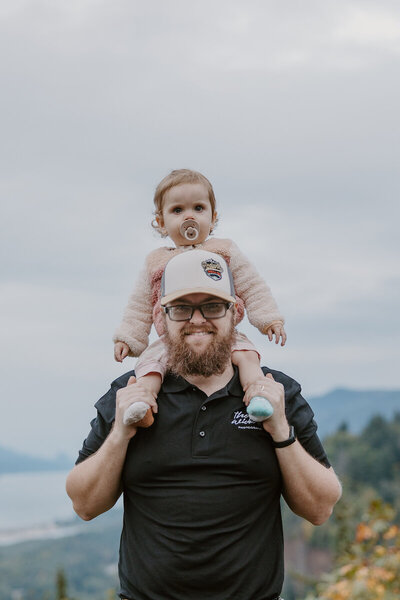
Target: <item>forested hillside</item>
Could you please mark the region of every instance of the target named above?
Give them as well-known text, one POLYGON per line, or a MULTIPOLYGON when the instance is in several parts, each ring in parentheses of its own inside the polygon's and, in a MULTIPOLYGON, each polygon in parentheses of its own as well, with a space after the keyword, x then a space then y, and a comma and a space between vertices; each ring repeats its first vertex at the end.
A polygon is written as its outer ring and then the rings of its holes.
POLYGON ((330 571, 335 561, 347 552, 353 541, 358 524, 362 521, 374 500, 379 499, 389 504, 394 509, 393 523, 400 523, 400 413, 396 413, 392 419, 388 420, 381 416, 374 416, 358 435, 350 432, 344 424, 336 433, 324 439, 324 444, 330 460, 343 484, 343 496, 328 523, 320 527, 314 527, 291 514, 288 510, 284 510, 285 535, 287 550, 289 575, 286 581, 285 600, 296 600, 303 599, 306 591, 313 589, 323 571, 330 571))

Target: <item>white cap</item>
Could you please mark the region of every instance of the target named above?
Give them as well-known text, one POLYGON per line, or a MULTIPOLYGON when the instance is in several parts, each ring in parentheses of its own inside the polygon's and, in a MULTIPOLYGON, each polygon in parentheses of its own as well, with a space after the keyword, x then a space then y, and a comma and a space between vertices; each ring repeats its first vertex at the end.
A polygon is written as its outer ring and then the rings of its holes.
POLYGON ((198 249, 190 249, 170 259, 165 268, 161 283, 161 305, 165 306, 169 302, 186 295, 196 293, 203 293, 218 297, 230 302, 235 302, 235 295, 232 274, 224 258, 218 254, 198 249))

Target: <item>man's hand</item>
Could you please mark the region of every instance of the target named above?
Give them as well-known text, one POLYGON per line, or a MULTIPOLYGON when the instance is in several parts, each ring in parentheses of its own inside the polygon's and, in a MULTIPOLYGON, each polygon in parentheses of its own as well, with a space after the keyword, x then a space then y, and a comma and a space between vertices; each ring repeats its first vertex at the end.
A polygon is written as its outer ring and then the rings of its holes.
POLYGON ((128 355, 129 351, 129 347, 126 343, 122 342, 116 342, 114 346, 114 357, 117 362, 122 362, 128 355))
POLYGON ((154 413, 158 413, 158 407, 155 399, 152 393, 141 383, 136 383, 136 378, 132 375, 128 381, 127 386, 118 390, 116 396, 116 412, 114 428, 114 434, 117 434, 126 439, 131 439, 137 432, 137 428, 133 425, 125 425, 123 421, 124 413, 131 404, 135 402, 144 402, 148 404, 154 413))
POLYGON ((283 324, 277 323, 273 324, 267 329, 266 334, 268 337, 269 341, 273 341, 273 337, 275 334, 275 343, 278 344, 281 339, 281 346, 284 346, 286 342, 287 338, 287 337, 283 324))
POLYGON ((252 397, 257 396, 262 396, 269 400, 274 410, 273 415, 262 423, 263 427, 272 437, 276 441, 281 441, 287 439, 289 435, 289 426, 286 418, 285 409, 285 401, 284 388, 282 384, 274 380, 272 374, 268 373, 265 377, 261 377, 255 382, 248 386, 244 398, 244 404, 248 405, 252 397))

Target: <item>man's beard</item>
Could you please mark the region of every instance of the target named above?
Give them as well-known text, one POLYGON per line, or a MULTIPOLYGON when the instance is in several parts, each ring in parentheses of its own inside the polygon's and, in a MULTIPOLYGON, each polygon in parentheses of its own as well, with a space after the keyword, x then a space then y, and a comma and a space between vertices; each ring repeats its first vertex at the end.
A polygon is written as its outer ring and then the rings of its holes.
POLYGON ((201 375, 205 377, 209 377, 216 374, 222 374, 231 360, 231 351, 235 330, 233 319, 232 318, 231 327, 225 335, 219 334, 217 329, 211 324, 204 325, 200 327, 189 323, 178 335, 176 339, 170 337, 167 328, 164 339, 167 350, 168 362, 168 369, 173 373, 184 377, 192 375, 201 375), (203 352, 197 352, 187 344, 186 334, 197 331, 211 332, 212 340, 203 352))

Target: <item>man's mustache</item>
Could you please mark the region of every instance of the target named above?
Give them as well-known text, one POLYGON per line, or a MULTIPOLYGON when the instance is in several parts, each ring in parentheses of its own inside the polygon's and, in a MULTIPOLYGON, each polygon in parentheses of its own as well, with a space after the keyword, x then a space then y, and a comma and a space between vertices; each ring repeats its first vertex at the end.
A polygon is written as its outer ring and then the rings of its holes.
POLYGON ((181 331, 181 335, 186 335, 198 332, 203 333, 214 333, 216 332, 216 328, 214 326, 210 325, 197 325, 189 324, 181 331))

